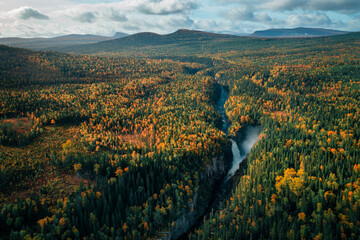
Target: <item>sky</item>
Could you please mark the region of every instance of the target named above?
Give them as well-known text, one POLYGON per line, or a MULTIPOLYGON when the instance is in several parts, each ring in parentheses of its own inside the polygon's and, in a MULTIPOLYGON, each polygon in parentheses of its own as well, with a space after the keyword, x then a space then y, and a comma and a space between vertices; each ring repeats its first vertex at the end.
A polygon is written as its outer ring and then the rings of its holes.
POLYGON ((222 33, 239 34, 237 35, 248 34, 258 30, 274 28, 315 27, 351 31, 360 31, 360 0, 121 0, 39 0, 0 0, 0 37, 51 37, 72 34, 93 34, 111 36, 118 32, 131 34, 139 32, 154 32, 162 34, 170 33, 180 29, 189 29, 222 33))

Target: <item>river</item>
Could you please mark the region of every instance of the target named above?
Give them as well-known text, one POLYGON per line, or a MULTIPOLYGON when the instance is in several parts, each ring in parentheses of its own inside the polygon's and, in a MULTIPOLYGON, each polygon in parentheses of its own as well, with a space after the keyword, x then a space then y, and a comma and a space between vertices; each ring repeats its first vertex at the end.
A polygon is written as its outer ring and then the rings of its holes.
MULTIPOLYGON (((221 183, 216 185, 216 189, 213 190, 213 198, 209 206, 202 217, 200 217, 190 229, 190 230, 178 238, 179 240, 188 239, 189 233, 191 233, 203 223, 203 217, 208 216, 212 209, 216 210, 220 207, 222 200, 227 198, 227 197, 231 192, 233 184, 232 177, 240 167, 240 163, 244 160, 255 144, 258 140, 260 133, 260 126, 244 126, 241 130, 237 139, 230 139, 232 145, 231 149, 232 153, 232 161, 231 166, 221 183)), ((230 126, 230 123, 226 115, 224 106, 229 96, 228 92, 224 86, 220 85, 221 93, 219 98, 216 104, 216 108, 220 114, 222 119, 222 124, 221 129, 228 137, 228 130, 230 126)))
POLYGON ((258 140, 258 138, 260 134, 260 127, 258 126, 244 126, 242 130, 242 134, 243 138, 238 147, 236 140, 230 139, 232 143, 232 153, 233 155, 232 166, 228 172, 228 174, 226 180, 227 180, 235 174, 235 172, 239 169, 239 165, 246 157, 250 152, 252 148, 258 140))
MULTIPOLYGON (((233 158, 231 167, 225 179, 225 181, 229 180, 235 173, 239 169, 239 165, 246 157, 251 150, 251 149, 255 144, 258 140, 258 137, 260 133, 260 126, 245 126, 241 131, 241 141, 238 147, 238 143, 234 139, 230 139, 232 146, 232 152, 233 158)), ((222 118, 222 126, 221 130, 228 136, 228 130, 230 126, 230 123, 226 115, 225 108, 224 106, 229 96, 227 91, 224 86, 220 85, 221 93, 216 105, 216 108, 220 114, 222 118)))

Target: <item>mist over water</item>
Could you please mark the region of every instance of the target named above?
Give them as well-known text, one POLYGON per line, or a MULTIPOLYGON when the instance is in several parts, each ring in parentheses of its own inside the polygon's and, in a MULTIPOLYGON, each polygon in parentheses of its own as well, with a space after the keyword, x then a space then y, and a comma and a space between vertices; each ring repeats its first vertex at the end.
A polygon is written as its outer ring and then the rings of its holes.
MULTIPOLYGON (((212 198, 210 202, 203 215, 199 217, 195 224, 192 224, 191 228, 185 233, 177 239, 188 239, 189 233, 194 232, 196 228, 199 228, 203 222, 202 220, 205 216, 209 216, 211 209, 219 209, 222 200, 226 199, 226 197, 231 193, 233 182, 228 180, 232 179, 231 178, 239 168, 239 164, 245 159, 247 155, 258 140, 258 136, 260 135, 260 126, 245 126, 241 131, 241 135, 240 139, 236 139, 239 141, 239 146, 234 139, 229 138, 232 144, 232 151, 233 157, 232 162, 232 166, 228 173, 224 178, 220 179, 221 183, 220 182, 216 184, 217 187, 213 189, 212 194, 212 198)), ((226 115, 225 111, 224 106, 229 96, 228 92, 224 86, 220 85, 221 93, 217 102, 216 107, 220 114, 222 118, 222 122, 221 129, 226 135, 228 138, 228 130, 231 125, 226 115)))
MULTIPOLYGON (((232 145, 232 149, 233 159, 231 168, 228 173, 227 177, 224 179, 226 183, 232 175, 233 176, 235 172, 239 169, 239 165, 241 161, 245 159, 247 155, 251 150, 251 149, 258 140, 260 133, 260 126, 246 126, 242 129, 242 133, 243 139, 239 142, 239 146, 234 139, 230 139, 232 145)), ((218 100, 216 104, 216 108, 219 112, 222 118, 222 126, 221 130, 228 136, 228 130, 230 126, 230 123, 226 115, 224 106, 229 96, 229 94, 225 88, 225 87, 220 85, 221 93, 218 100)))
POLYGON ((239 169, 239 165, 246 157, 251 150, 252 148, 258 140, 258 138, 260 134, 260 127, 258 126, 245 126, 243 132, 244 139, 241 142, 239 147, 236 142, 232 139, 229 140, 232 142, 232 147, 233 159, 232 166, 228 173, 227 180, 239 169))
POLYGON ((244 130, 245 139, 242 141, 239 147, 241 153, 246 156, 251 150, 252 148, 258 140, 258 138, 260 134, 260 130, 261 130, 259 126, 246 126, 244 130))

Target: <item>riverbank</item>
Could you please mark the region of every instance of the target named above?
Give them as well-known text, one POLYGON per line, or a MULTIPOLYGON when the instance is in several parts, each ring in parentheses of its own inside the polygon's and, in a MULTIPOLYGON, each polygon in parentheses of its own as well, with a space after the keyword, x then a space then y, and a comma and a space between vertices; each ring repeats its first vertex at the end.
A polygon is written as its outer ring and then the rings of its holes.
MULTIPOLYGON (((244 126, 236 135, 235 139, 230 139, 231 145, 225 147, 225 155, 222 161, 226 166, 221 170, 225 170, 219 176, 219 172, 215 164, 211 171, 212 176, 218 176, 216 179, 212 178, 208 178, 210 175, 208 173, 204 183, 208 185, 203 185, 202 190, 198 196, 201 196, 206 199, 196 199, 199 204, 198 207, 199 211, 196 219, 193 212, 188 214, 186 219, 183 215, 182 220, 181 229, 183 233, 179 235, 180 231, 178 230, 172 233, 171 239, 175 239, 186 240, 190 234, 202 224, 204 218, 207 218, 212 210, 216 210, 220 208, 223 200, 230 194, 233 186, 233 177, 251 149, 257 141, 260 133, 260 126, 244 126)), ((219 85, 221 92, 218 100, 216 104, 216 108, 220 114, 222 119, 221 129, 228 137, 227 133, 230 126, 230 123, 226 115, 224 106, 229 96, 227 90, 224 86, 219 85)))

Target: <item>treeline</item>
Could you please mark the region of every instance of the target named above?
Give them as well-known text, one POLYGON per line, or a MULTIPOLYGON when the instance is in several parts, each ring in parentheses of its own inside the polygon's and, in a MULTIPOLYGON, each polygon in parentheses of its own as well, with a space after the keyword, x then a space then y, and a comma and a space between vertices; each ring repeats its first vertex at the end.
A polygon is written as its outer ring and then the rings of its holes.
POLYGON ((1 206, 0 217, 1 238, 20 239, 26 238, 45 239, 155 239, 164 237, 179 226, 181 217, 195 215, 209 202, 211 183, 223 169, 223 156, 229 142, 220 130, 221 118, 214 106, 219 93, 217 81, 230 89, 230 96, 224 108, 231 123, 229 133, 233 138, 244 125, 261 125, 262 132, 259 141, 247 158, 246 166, 236 178, 234 190, 219 211, 213 212, 189 238, 194 239, 357 239, 359 234, 360 202, 360 151, 360 123, 359 36, 354 35, 302 40, 296 39, 239 39, 231 41, 205 43, 201 51, 189 45, 174 49, 182 56, 176 56, 167 48, 162 55, 160 48, 148 49, 149 54, 156 50, 156 59, 116 58, 69 55, 49 52, 33 52, 1 46, 0 101, 1 149, 17 152, 16 146, 27 144, 29 148, 35 148, 32 141, 48 129, 67 125, 76 126, 82 142, 77 144, 69 139, 62 140, 62 146, 52 146, 61 149, 48 155, 50 160, 30 158, 19 159, 14 155, 0 153, 1 166, 0 187, 8 192, 9 181, 22 182, 39 181, 49 169, 90 180, 87 185, 79 187, 74 193, 61 195, 56 204, 49 197, 41 197, 35 192, 29 199, 9 200, 1 206), (22 123, 17 124, 15 119, 22 119, 22 123))
MULTIPOLYGON (((231 71, 224 71, 223 76, 219 79, 230 87, 230 96, 226 104, 227 115, 232 122, 230 133, 234 135, 244 125, 261 125, 262 132, 260 140, 247 158, 246 169, 242 169, 243 174, 237 176, 236 185, 230 197, 224 202, 225 206, 217 212, 213 212, 198 230, 192 234, 191 239, 358 239, 359 234, 360 204, 360 173, 359 169, 360 149, 360 133, 359 128, 360 116, 359 87, 360 80, 358 72, 359 39, 340 49, 340 43, 316 46, 310 48, 322 50, 319 56, 308 54, 307 47, 303 49, 302 58, 294 59, 293 50, 279 49, 275 59, 267 61, 268 57, 262 59, 259 68, 250 72, 240 63, 235 62, 231 71)), ((262 54, 249 52, 247 61, 260 62, 256 59, 262 54)), ((232 59, 240 57, 242 53, 228 55, 232 59)))
MULTIPOLYGON (((51 80, 54 84, 46 80, 42 86, 25 84, 22 88, 12 86, 1 90, 1 101, 5 103, 1 109, 1 115, 7 118, 3 122, 11 120, 13 116, 21 116, 29 122, 30 128, 36 125, 40 135, 46 128, 67 125, 78 125, 82 140, 81 147, 77 146, 70 140, 65 141, 61 147, 61 152, 50 153, 50 167, 44 159, 28 159, 28 163, 17 166, 13 166, 13 159, 8 156, 2 156, 2 186, 6 189, 7 182, 36 181, 41 177, 37 172, 26 174, 17 174, 33 171, 31 166, 40 166, 43 174, 50 168, 90 180, 88 186, 83 186, 73 193, 58 200, 56 206, 47 198, 41 198, 36 194, 25 200, 21 200, 3 205, 0 212, 1 237, 13 239, 26 238, 54 239, 69 238, 73 239, 86 238, 105 239, 109 238, 124 239, 144 239, 158 237, 176 227, 179 218, 188 214, 197 214, 209 199, 211 184, 221 173, 215 170, 223 165, 222 160, 228 141, 218 127, 221 123, 221 118, 214 106, 218 95, 218 86, 212 77, 195 73, 206 67, 200 64, 176 62, 169 60, 143 60, 102 58, 85 56, 73 56, 54 53, 41 53, 31 52, 25 57, 34 58, 39 62, 56 69, 63 74, 51 80), (82 82, 81 70, 85 73, 84 78, 88 79, 89 74, 99 75, 100 82, 82 82), (66 75, 70 78, 79 79, 77 83, 64 83, 61 77, 66 75), (72 66, 69 70, 60 66, 72 66), (105 75, 114 78, 110 81, 105 75), (106 74, 102 76, 102 68, 106 74), (83 146, 87 150, 80 150, 83 146)), ((30 142, 32 139, 22 134, 17 125, 13 124, 13 134, 30 142)), ((4 143, 9 143, 6 139, 11 137, 8 132, 3 131, 4 143)), ((24 67, 24 72, 31 70, 24 67)))
MULTIPOLYGON (((131 58, 114 58, 89 56, 85 55, 81 56, 65 54, 54 52, 39 52, 28 50, 8 47, 3 45, 0 49, 1 54, 0 59, 1 64, 0 69, 0 86, 5 89, 36 85, 56 85, 68 83, 74 84, 95 83, 103 82, 122 83, 134 78, 145 78, 150 76, 167 77, 168 73, 173 72, 173 61, 169 60, 151 60, 131 58)), ((193 63, 191 64, 183 63, 180 69, 202 69, 204 65, 193 63)))

